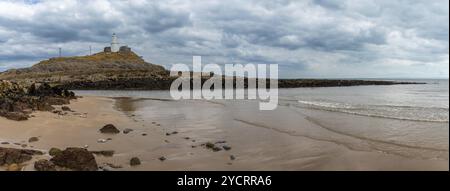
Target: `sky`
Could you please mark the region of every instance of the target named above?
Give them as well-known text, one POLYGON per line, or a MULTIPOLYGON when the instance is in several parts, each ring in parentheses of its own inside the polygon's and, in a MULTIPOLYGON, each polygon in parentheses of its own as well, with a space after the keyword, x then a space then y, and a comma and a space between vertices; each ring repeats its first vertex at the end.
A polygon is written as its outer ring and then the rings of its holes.
POLYGON ((148 62, 162 65, 168 69, 174 64, 192 64, 192 55, 202 56, 203 64, 278 64, 280 78, 449 78, 449 0, 313 0, 169 0, 160 1, 54 0, 50 1, 42 0, 0 0, 0 71, 15 68, 27 67, 37 63, 41 60, 58 56, 58 47, 62 48, 63 56, 79 56, 89 54, 89 45, 95 53, 101 51, 110 44, 112 33, 116 33, 122 46, 128 45, 148 62))

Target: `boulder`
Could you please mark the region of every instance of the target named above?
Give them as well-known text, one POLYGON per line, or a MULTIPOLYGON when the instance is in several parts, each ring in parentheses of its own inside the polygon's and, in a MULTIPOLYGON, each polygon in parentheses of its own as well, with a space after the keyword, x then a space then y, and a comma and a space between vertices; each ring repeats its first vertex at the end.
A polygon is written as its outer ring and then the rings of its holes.
POLYGON ((50 161, 54 163, 55 165, 68 168, 73 170, 82 171, 96 171, 98 170, 98 166, 96 161, 94 155, 87 150, 83 148, 67 148, 59 154, 55 155, 50 161))
POLYGON ((120 133, 120 129, 119 131, 114 125, 111 124, 107 124, 109 125, 106 125, 102 128, 100 130, 101 133, 111 134, 115 134, 120 133))
POLYGON ((135 157, 133 157, 130 161, 130 165, 132 166, 136 166, 141 164, 141 162, 139 158, 135 157))
POLYGON ((41 159, 41 160, 35 162, 34 165, 35 170, 40 171, 56 171, 56 167, 54 163, 45 159, 41 159))

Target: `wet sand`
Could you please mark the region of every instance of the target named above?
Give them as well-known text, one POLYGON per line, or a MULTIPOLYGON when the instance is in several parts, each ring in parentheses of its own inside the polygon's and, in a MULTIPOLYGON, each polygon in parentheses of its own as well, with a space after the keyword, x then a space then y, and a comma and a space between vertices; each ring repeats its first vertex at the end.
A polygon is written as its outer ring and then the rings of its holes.
MULTIPOLYGON (((448 171, 448 136, 446 145, 421 144, 424 148, 408 143, 409 139, 405 138, 393 141, 381 141, 376 137, 367 136, 363 134, 345 133, 345 128, 338 130, 326 128, 329 122, 326 120, 317 122, 312 116, 321 116, 313 111, 299 111, 300 113, 309 112, 306 117, 282 107, 276 112, 253 112, 250 106, 247 110, 240 108, 239 110, 233 109, 221 102, 213 102, 189 100, 185 101, 173 101, 157 99, 145 99, 90 97, 85 97, 72 102, 69 107, 75 111, 63 116, 47 112, 37 112, 29 121, 17 122, 0 118, 0 142, 8 142, 12 144, 0 146, 7 147, 22 148, 14 143, 27 144, 26 148, 40 150, 47 152, 50 148, 83 147, 87 145, 90 151, 107 150, 115 150, 114 157, 95 156, 100 167, 107 162, 122 167, 114 170, 443 170, 448 171), (135 130, 127 134, 107 135, 99 133, 99 129, 107 124, 114 124, 120 131, 129 128, 135 130), (230 150, 213 151, 201 145, 209 142, 213 143, 226 141, 220 145, 231 146, 230 150), (133 157, 140 157, 142 165, 131 167, 128 161, 133 157), (39 141, 31 143, 27 142, 30 137, 39 137, 39 141), (97 139, 113 139, 104 143, 98 143, 97 139), (165 161, 160 161, 159 157, 166 157, 165 161), (170 134, 176 130, 177 134, 170 134)), ((51 158, 47 154, 26 163, 22 170, 33 170, 33 161, 42 158, 51 158)), ((334 120, 329 115, 328 120, 334 120)))

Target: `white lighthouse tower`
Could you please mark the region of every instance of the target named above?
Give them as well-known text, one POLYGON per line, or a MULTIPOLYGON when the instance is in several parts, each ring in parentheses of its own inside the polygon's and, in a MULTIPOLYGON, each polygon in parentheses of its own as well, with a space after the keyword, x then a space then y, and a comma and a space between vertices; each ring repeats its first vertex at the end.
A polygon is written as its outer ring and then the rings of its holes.
POLYGON ((112 36, 111 47, 111 52, 118 52, 119 50, 119 44, 117 40, 117 37, 115 33, 114 32, 112 36))

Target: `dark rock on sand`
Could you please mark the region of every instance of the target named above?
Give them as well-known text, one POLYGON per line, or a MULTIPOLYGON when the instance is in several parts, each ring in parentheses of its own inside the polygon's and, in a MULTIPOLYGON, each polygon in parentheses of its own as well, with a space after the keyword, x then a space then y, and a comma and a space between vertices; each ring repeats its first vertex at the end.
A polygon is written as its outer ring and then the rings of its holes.
POLYGON ((3 142, 0 144, 5 145, 11 144, 8 142, 3 142))
POLYGON ((139 158, 135 157, 133 157, 130 161, 130 165, 132 166, 136 166, 141 164, 141 162, 139 158))
POLYGON ((205 145, 206 148, 211 149, 215 147, 215 145, 213 143, 209 142, 208 141, 205 145))
POLYGON ((222 148, 227 151, 232 149, 231 148, 231 147, 227 145, 224 145, 222 148))
POLYGON ((57 148, 51 148, 49 151, 49 155, 51 156, 55 156, 63 152, 61 151, 63 150, 61 150, 57 148))
POLYGON ((167 159, 163 156, 159 158, 158 159, 163 162, 164 161, 167 159))
POLYGON ((211 149, 215 152, 217 152, 222 150, 222 148, 215 146, 211 149))
POLYGON ((233 155, 230 155, 230 160, 235 160, 237 158, 233 155))
POLYGON ((59 154, 55 155, 50 161, 54 163, 55 165, 79 171, 96 171, 98 170, 98 166, 96 161, 94 155, 87 150, 83 148, 67 148, 67 149, 63 151, 59 154))
POLYGON ((120 129, 119 131, 114 125, 111 124, 107 124, 109 125, 106 125, 102 128, 100 130, 101 133, 111 134, 115 134, 120 133, 120 129))
POLYGON ((28 142, 31 143, 31 142, 35 142, 39 141, 39 138, 37 137, 32 137, 30 138, 29 138, 28 142))
POLYGON ((38 171, 56 171, 56 167, 54 163, 50 161, 45 159, 41 159, 41 160, 35 162, 34 164, 34 168, 38 171))
POLYGON ((122 133, 127 134, 133 131, 133 129, 130 129, 128 128, 122 131, 124 132, 122 133))
POLYGON ((25 149, 24 149, 4 148, 0 147, 0 166, 6 164, 10 165, 11 164, 18 164, 31 160, 33 155, 40 155, 44 154, 40 151, 25 149))

